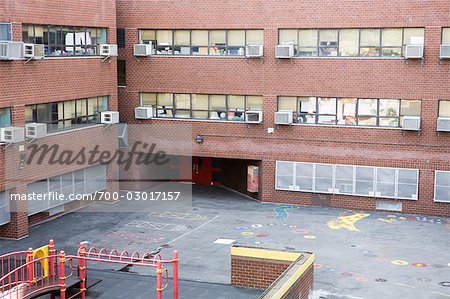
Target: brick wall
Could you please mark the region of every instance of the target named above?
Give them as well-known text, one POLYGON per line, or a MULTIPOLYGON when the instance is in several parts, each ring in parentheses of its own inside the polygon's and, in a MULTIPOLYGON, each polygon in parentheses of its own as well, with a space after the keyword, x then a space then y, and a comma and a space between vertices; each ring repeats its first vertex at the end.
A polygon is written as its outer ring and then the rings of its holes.
POLYGON ((450 134, 436 134, 436 122, 438 114, 438 99, 450 99, 450 90, 446 87, 450 81, 450 62, 445 61, 440 65, 438 61, 442 27, 450 27, 450 8, 447 1, 439 0, 424 2, 420 0, 379 0, 375 6, 371 1, 263 1, 259 0, 218 2, 192 1, 185 0, 173 2, 118 0, 117 5, 117 27, 126 28, 126 48, 120 50, 120 58, 127 61, 127 87, 120 89, 119 107, 122 119, 131 123, 135 122, 133 108, 139 105, 139 92, 159 92, 264 95, 264 124, 248 126, 244 124, 195 121, 152 120, 139 123, 158 124, 192 124, 192 141, 197 134, 205 136, 205 143, 199 144, 192 142, 193 156, 262 160, 262 200, 310 204, 316 203, 355 209, 373 209, 376 203, 373 198, 319 195, 295 192, 274 191, 274 162, 278 160, 418 168, 420 172, 419 201, 403 201, 404 212, 450 216, 450 204, 433 203, 434 183, 434 170, 449 170, 450 160, 450 134), (425 27, 425 62, 411 61, 407 63, 402 59, 318 58, 283 60, 277 61, 274 57, 275 47, 278 43, 278 28, 367 28, 371 27, 425 27), (422 129, 421 134, 394 129, 301 125, 275 127, 273 114, 277 109, 277 99, 280 95, 299 96, 422 99, 422 129), (138 29, 264 29, 265 60, 224 57, 150 57, 137 60, 133 57, 133 44, 138 43, 138 29), (273 134, 267 134, 267 128, 276 128, 273 134))

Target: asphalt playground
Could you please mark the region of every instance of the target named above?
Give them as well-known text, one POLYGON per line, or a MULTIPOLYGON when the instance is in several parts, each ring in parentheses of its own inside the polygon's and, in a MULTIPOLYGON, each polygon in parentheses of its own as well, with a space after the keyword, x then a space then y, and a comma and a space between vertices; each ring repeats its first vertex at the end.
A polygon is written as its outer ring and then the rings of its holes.
MULTIPOLYGON (((309 207, 278 204, 260 203, 219 187, 193 186, 192 193, 192 206, 182 211, 170 211, 157 206, 148 205, 133 212, 124 212, 123 205, 131 203, 124 201, 116 204, 94 203, 85 208, 31 228, 29 237, 18 241, 0 239, 0 253, 31 247, 37 248, 47 243, 50 238, 54 239, 57 248, 73 254, 82 240, 92 247, 145 252, 162 246, 162 256, 170 258, 174 249, 178 250, 180 255, 180 298, 241 298, 246 299, 257 298, 261 291, 235 288, 230 286, 230 246, 236 244, 314 252, 316 257, 314 291, 313 298, 327 299, 429 298, 450 298, 450 220, 443 217, 395 214, 367 211, 358 211, 321 207, 309 207)), ((101 278, 103 282, 89 290, 88 298, 153 298, 155 274, 153 269, 89 263, 89 275, 101 278)))

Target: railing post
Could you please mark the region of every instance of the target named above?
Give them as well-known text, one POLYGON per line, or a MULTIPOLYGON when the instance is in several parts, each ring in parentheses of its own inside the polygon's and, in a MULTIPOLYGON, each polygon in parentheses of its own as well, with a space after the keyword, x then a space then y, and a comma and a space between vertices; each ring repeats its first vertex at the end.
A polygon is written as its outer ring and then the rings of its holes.
POLYGON ((30 285, 33 284, 34 280, 34 272, 33 253, 33 249, 31 248, 29 248, 27 252, 26 260, 27 264, 27 272, 28 281, 30 285))
POLYGON ((162 283, 162 276, 163 270, 162 263, 161 261, 157 261, 157 266, 156 270, 157 276, 157 289, 156 287, 157 295, 157 299, 162 299, 162 290, 163 292, 162 283))
POLYGON ((63 251, 61 251, 59 255, 59 267, 60 287, 60 299, 66 299, 66 286, 65 267, 66 259, 65 252, 63 251))
POLYGON ((178 251, 176 250, 174 250, 173 255, 173 299, 178 299, 178 274, 179 258, 178 251))
POLYGON ((54 277, 55 275, 55 259, 54 254, 55 256, 54 240, 51 239, 49 242, 49 266, 50 274, 49 272, 50 277, 54 277))
POLYGON ((85 299, 86 285, 86 262, 85 258, 86 254, 86 248, 84 244, 85 243, 80 243, 80 246, 78 252, 78 257, 79 277, 81 281, 80 284, 80 297, 81 299, 85 299))

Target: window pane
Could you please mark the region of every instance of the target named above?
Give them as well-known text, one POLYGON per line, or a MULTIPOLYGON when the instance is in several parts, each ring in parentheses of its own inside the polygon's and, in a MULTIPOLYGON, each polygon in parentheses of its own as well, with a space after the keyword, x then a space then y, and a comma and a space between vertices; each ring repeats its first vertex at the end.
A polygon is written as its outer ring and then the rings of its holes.
POLYGON ((3 108, 1 109, 0 110, 0 127, 6 127, 11 125, 11 112, 10 108, 3 108))
POLYGON ((382 46, 385 47, 401 47, 402 45, 402 29, 383 29, 382 32, 382 46))
POLYGON ((359 99, 358 102, 358 114, 361 115, 372 115, 376 116, 377 114, 378 109, 377 106, 377 100, 375 99, 359 99))
POLYGON ((246 44, 249 45, 263 45, 264 43, 264 31, 262 30, 247 30, 246 33, 246 44))
POLYGON ((295 112, 296 112, 297 108, 297 98, 295 97, 279 97, 278 102, 278 110, 291 110, 295 112))
POLYGON ((245 109, 245 96, 239 96, 231 95, 229 96, 228 97, 228 110, 244 111, 245 109))
POLYGON ((442 43, 445 44, 450 44, 450 28, 443 28, 442 35, 442 43))
POLYGON ((178 110, 178 108, 175 112, 175 117, 178 118, 191 118, 191 115, 190 110, 178 110))
POLYGON ((357 165, 356 169, 355 176, 355 184, 356 182, 355 190, 355 194, 364 195, 373 195, 374 193, 374 168, 372 167, 358 167, 357 165))
POLYGON ((188 30, 176 30, 174 34, 174 45, 189 46, 190 46, 190 31, 188 30))
POLYGON ((0 41, 7 41, 11 40, 10 33, 10 25, 8 24, 0 24, 0 41))
POLYGON ((302 97, 300 98, 299 99, 299 122, 306 123, 316 123, 316 118, 315 116, 317 112, 316 109, 316 98, 314 97, 302 97))
POLYGON ((319 33, 319 42, 320 50, 319 55, 322 56, 337 56, 337 48, 338 44, 337 40, 338 32, 337 30, 320 30, 319 33))
POLYGON ((401 115, 404 116, 420 116, 421 114, 421 101, 419 100, 401 100, 401 115))
POLYGON ((448 171, 436 171, 435 173, 436 177, 435 194, 435 200, 441 201, 450 202, 450 172, 448 171))
POLYGON ((49 121, 50 115, 49 104, 40 104, 38 105, 37 106, 37 119, 36 121, 40 123, 48 123, 49 121))
POLYGON ((191 109, 190 98, 190 94, 175 94, 175 105, 176 109, 191 109))
POLYGON ((380 99, 379 115, 381 116, 398 117, 399 115, 400 102, 399 100, 391 99, 380 99))
POLYGON ((377 168, 377 175, 376 192, 376 196, 390 197, 394 198, 395 196, 395 169, 385 168, 377 168))
POLYGON ((347 194, 353 194, 353 166, 340 165, 336 165, 335 182, 335 191, 336 193, 347 194))
POLYGON ((359 30, 340 30, 339 33, 339 55, 342 56, 358 56, 359 48, 359 30))
POLYGON ((299 46, 302 47, 317 47, 317 39, 318 31, 316 30, 299 30, 299 46))
POLYGON ((333 165, 317 164, 316 163, 315 178, 315 191, 318 192, 333 192, 333 165))
POLYGON ((208 95, 198 94, 193 94, 192 97, 192 109, 195 110, 208 110, 208 95))
POLYGON ((157 94, 157 101, 158 107, 160 107, 171 108, 173 107, 173 103, 172 94, 168 93, 161 93, 157 94))
POLYGON ((318 115, 319 113, 318 123, 333 124, 337 123, 336 122, 336 98, 318 98, 318 115), (322 116, 323 114, 328 115, 330 116, 322 116))
POLYGON ((405 169, 399 169, 398 172, 398 197, 412 199, 417 199, 417 170, 405 169))
POLYGON ((155 30, 141 30, 140 33, 140 38, 143 43, 145 43, 149 41, 155 41, 156 39, 156 35, 155 30))
POLYGON ((439 101, 439 117, 450 117, 450 101, 439 101))
POLYGON ((192 45, 195 46, 208 46, 208 31, 206 30, 194 30, 191 32, 192 40, 192 45))
POLYGON ((245 46, 245 31, 243 30, 232 30, 228 31, 228 46, 245 46))
POLYGON ((208 119, 208 111, 192 111, 192 118, 197 119, 208 119))
POLYGON ((360 35, 361 33, 361 39, 360 41, 361 47, 376 47, 380 46, 380 30, 378 29, 362 29, 360 35))
POLYGON ((88 115, 93 115, 99 112, 98 102, 98 98, 94 97, 96 98, 89 98, 88 101, 88 115))
POLYGON ((211 31, 210 32, 210 45, 225 45, 226 43, 226 31, 224 30, 213 30, 211 31))
POLYGON ((293 188, 294 170, 294 163, 290 162, 281 162, 277 161, 276 164, 276 186, 277 188, 286 189, 293 188))
POLYGON ((404 35, 403 44, 405 45, 416 44, 423 45, 424 43, 424 29, 422 28, 408 28, 404 29, 404 35))
POLYGON ((84 116, 88 115, 87 114, 86 99, 76 100, 76 107, 77 117, 84 116))
POLYGON ((306 191, 313 191, 313 164, 301 163, 296 163, 296 183, 295 181, 296 186, 299 190, 306 191))
POLYGON ((107 32, 106 28, 97 28, 97 37, 96 44, 106 44, 107 42, 107 32))
POLYGON ((213 110, 226 110, 226 96, 224 95, 211 95, 210 98, 210 109, 213 110))
POLYGON ((297 45, 298 43, 298 30, 280 30, 279 34, 279 43, 283 45, 286 44, 290 44, 297 45))
POLYGON ((357 99, 355 98, 342 98, 338 99, 338 105, 337 118, 338 124, 345 125, 356 125, 356 107, 357 99))
POLYGON ((170 30, 158 30, 156 31, 157 45, 172 45, 172 31, 170 30))
POLYGON ((75 101, 67 101, 65 102, 64 103, 64 118, 67 119, 74 119, 76 116, 75 101))
POLYGON ((263 110, 263 97, 261 96, 246 96, 247 104, 246 110, 256 110, 260 111, 263 110))

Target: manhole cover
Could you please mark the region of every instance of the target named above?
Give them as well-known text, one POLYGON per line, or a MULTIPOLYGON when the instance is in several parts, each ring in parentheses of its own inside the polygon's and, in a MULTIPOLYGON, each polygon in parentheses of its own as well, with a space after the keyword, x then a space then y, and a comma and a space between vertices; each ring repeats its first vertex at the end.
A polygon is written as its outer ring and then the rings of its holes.
POLYGON ((374 280, 377 282, 387 282, 387 279, 382 278, 378 278, 374 280))
POLYGON ((439 285, 446 287, 450 287, 450 281, 442 281, 444 282, 440 282, 439 285))
POLYGON ((446 266, 442 264, 434 264, 430 267, 432 267, 436 269, 441 269, 446 268, 446 266))

